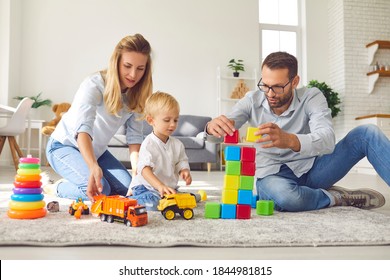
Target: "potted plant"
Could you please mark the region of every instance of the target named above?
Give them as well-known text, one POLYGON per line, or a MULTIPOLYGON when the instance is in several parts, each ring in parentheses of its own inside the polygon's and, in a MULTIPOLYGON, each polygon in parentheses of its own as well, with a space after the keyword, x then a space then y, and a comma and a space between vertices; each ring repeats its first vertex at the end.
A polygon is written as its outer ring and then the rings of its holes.
MULTIPOLYGON (((52 105, 52 101, 49 99, 41 99, 40 95, 41 97, 42 92, 35 96, 30 96, 29 98, 35 101, 34 102, 32 105, 32 108, 38 108, 42 106, 50 106, 52 105)), ((17 96, 12 99, 21 100, 28 96, 17 96)))
POLYGON ((331 110, 331 112, 332 118, 336 117, 341 110, 341 109, 336 106, 341 103, 341 102, 338 96, 338 93, 328 86, 325 82, 321 82, 321 83, 316 80, 311 80, 308 85, 309 88, 314 87, 318 88, 324 95, 326 98, 328 105, 328 106, 331 110))
POLYGON ((245 71, 244 64, 243 65, 243 60, 239 59, 236 61, 235 59, 231 59, 228 64, 227 67, 233 70, 233 76, 235 77, 239 77, 239 71, 245 71))

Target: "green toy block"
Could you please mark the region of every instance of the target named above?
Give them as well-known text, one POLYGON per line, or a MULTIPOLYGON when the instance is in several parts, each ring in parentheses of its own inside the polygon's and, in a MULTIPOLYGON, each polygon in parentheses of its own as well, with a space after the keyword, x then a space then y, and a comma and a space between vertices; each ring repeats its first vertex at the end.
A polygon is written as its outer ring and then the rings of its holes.
POLYGON ((271 200, 258 200, 256 204, 256 213, 259 215, 268 216, 273 215, 274 209, 274 202, 271 200))
POLYGON ((224 178, 224 184, 223 189, 238 190, 239 184, 240 176, 234 175, 225 175, 224 178))
POLYGON ((228 175, 240 175, 241 167, 241 162, 239 161, 226 161, 225 168, 225 173, 228 175))
POLYGON ((205 205, 205 218, 214 219, 220 219, 221 207, 220 203, 214 202, 206 202, 205 205))
POLYGON ((238 189, 243 190, 253 190, 254 180, 254 176, 240 176, 239 183, 239 185, 238 189))
POLYGON ((238 198, 238 191, 236 190, 232 190, 226 189, 222 191, 222 203, 227 204, 237 204, 238 198))

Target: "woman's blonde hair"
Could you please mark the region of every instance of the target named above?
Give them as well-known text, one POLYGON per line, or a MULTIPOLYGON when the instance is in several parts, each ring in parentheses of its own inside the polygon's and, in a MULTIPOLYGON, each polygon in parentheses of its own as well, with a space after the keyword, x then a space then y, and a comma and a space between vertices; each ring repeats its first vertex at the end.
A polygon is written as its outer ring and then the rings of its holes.
POLYGON ((171 95, 167 93, 158 91, 157 92, 151 95, 147 100, 145 106, 144 115, 147 116, 155 117, 158 113, 163 112, 165 112, 175 110, 179 113, 180 111, 180 107, 178 101, 171 95))
POLYGON ((142 113, 146 100, 152 93, 152 74, 151 48, 149 42, 140 34, 136 34, 132 36, 126 36, 117 44, 111 57, 108 68, 101 72, 103 78, 105 82, 105 87, 103 95, 104 99, 104 102, 108 112, 115 115, 123 108, 122 101, 122 96, 119 77, 119 63, 123 53, 126 52, 135 52, 143 54, 147 56, 147 61, 144 74, 140 81, 133 87, 128 89, 126 93, 127 106, 129 110, 133 112, 142 113))

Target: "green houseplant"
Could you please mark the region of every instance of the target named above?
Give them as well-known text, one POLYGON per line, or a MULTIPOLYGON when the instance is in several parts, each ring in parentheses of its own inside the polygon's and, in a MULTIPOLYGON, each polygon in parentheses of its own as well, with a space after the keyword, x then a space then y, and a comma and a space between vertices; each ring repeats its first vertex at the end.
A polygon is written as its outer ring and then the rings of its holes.
MULTIPOLYGON (((41 96, 42 92, 35 96, 30 96, 29 98, 35 101, 34 102, 32 105, 32 108, 38 108, 42 106, 50 106, 52 105, 52 101, 49 99, 41 99, 41 96)), ((12 99, 21 100, 28 96, 17 96, 12 99)))
POLYGON ((233 70, 233 73, 234 77, 239 77, 239 71, 245 71, 244 64, 243 65, 243 60, 239 59, 236 61, 235 59, 231 59, 228 64, 227 67, 233 70))
POLYGON ((331 110, 331 112, 332 118, 336 117, 341 110, 337 105, 341 103, 341 102, 338 96, 338 93, 336 92, 331 88, 324 82, 319 82, 316 80, 311 80, 308 85, 309 88, 314 87, 318 88, 324 95, 326 98, 328 105, 328 106, 331 110))

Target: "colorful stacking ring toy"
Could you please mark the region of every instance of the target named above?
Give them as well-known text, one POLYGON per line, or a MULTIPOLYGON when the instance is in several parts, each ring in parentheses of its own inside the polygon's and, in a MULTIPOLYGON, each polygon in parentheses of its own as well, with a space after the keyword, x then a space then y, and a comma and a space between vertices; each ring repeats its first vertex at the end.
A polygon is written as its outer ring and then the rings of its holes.
POLYGON ((44 195, 42 194, 15 194, 11 195, 11 201, 29 202, 42 201, 44 197, 44 195))
POLYGON ((41 176, 39 175, 16 175, 15 177, 15 181, 18 182, 26 182, 39 181, 41 180, 41 176))
POLYGON ((7 214, 10 218, 17 219, 33 219, 45 217, 47 212, 45 208, 40 208, 42 209, 30 210, 14 210, 12 209, 8 210, 7 214))
POLYGON ((17 171, 17 174, 20 175, 40 175, 41 171, 40 169, 20 169, 20 167, 17 171))
POLYGON ((40 161, 39 158, 27 157, 23 157, 22 158, 21 157, 19 161, 20 163, 35 164, 39 164, 40 161))
POLYGON ((41 173, 40 164, 39 165, 40 159, 29 156, 25 158, 20 158, 17 173, 15 177, 13 194, 9 203, 9 209, 7 213, 10 218, 19 219, 34 219, 44 217, 47 212, 45 208, 45 201, 43 200, 44 196, 42 193, 42 185, 40 173, 41 173))
POLYGON ((39 187, 35 188, 19 188, 15 187, 14 189, 13 187, 13 193, 16 194, 41 194, 43 191, 43 189, 39 187))
POLYGON ((39 169, 40 167, 40 165, 38 164, 21 163, 20 164, 19 162, 18 168, 21 169, 39 169))
POLYGON ((9 208, 13 210, 34 210, 42 208, 46 207, 45 206, 45 201, 41 200, 42 201, 24 202, 23 202, 11 200, 9 203, 9 208))
POLYGON ((24 182, 18 182, 14 181, 14 186, 17 188, 40 188, 42 186, 42 182, 40 181, 26 182, 28 181, 24 182))

